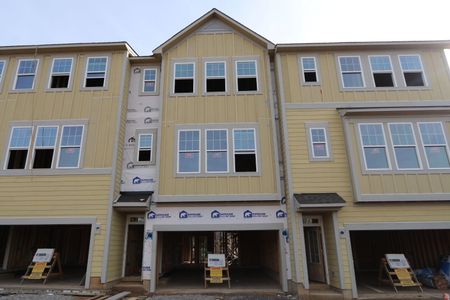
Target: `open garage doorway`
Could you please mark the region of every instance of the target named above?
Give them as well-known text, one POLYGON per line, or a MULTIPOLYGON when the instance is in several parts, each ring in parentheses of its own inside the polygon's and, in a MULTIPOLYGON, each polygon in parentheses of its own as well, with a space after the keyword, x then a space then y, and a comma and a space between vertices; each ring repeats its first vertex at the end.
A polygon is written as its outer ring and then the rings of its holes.
POLYGON ((43 280, 26 280, 20 285, 22 275, 24 275, 37 249, 42 248, 52 248, 58 253, 62 268, 63 276, 54 277, 50 277, 44 287, 60 287, 83 288, 85 284, 89 253, 92 225, 2 225, 0 228, 0 252, 2 265, 0 271, 0 286, 4 287, 27 286, 42 286, 43 280))
MULTIPOLYGON (((280 264, 279 231, 274 230, 270 231, 245 231, 195 232, 158 232, 158 241, 157 268, 158 272, 157 289, 204 289, 204 268, 207 262, 207 255, 212 253, 225 255, 230 274, 231 289, 255 289, 280 290, 282 277, 280 264)), ((228 283, 207 285, 211 288, 221 288, 228 289, 228 283)))
MULTIPOLYGON (((420 269, 429 268, 433 269, 438 273, 441 265, 441 259, 450 255, 450 230, 439 230, 384 230, 362 231, 350 231, 351 246, 357 290, 359 296, 377 295, 382 296, 382 294, 394 294, 396 293, 392 285, 388 283, 388 279, 383 268, 380 268, 382 258, 387 254, 404 254, 410 265, 412 270, 416 271, 420 269)), ((407 297, 417 296, 421 291, 414 287, 399 287, 398 290, 399 295, 408 295, 407 297)), ((424 286, 424 293, 441 295, 442 291, 424 286)))

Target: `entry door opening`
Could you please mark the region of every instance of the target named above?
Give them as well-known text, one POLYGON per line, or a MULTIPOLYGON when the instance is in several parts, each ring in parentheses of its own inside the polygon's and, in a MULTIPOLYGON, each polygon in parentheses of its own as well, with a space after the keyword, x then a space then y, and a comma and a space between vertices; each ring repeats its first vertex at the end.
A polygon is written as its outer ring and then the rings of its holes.
POLYGON ((127 242, 126 253, 125 272, 125 276, 140 277, 141 275, 142 266, 143 244, 144 228, 144 224, 128 224, 127 242))
POLYGON ((317 226, 312 227, 304 227, 305 242, 307 261, 308 272, 309 278, 312 281, 324 283, 326 282, 326 277, 323 250, 321 227, 317 226))
MULTIPOLYGON (((247 288, 280 289, 280 257, 278 231, 247 231, 223 232, 158 232, 158 243, 162 243, 161 251, 157 255, 158 265, 156 269, 159 270, 157 285, 157 289, 172 288, 204 288, 204 268, 207 262, 208 253, 224 254, 230 271, 231 288, 247 288)), ((207 286, 229 288, 226 283, 207 286)))

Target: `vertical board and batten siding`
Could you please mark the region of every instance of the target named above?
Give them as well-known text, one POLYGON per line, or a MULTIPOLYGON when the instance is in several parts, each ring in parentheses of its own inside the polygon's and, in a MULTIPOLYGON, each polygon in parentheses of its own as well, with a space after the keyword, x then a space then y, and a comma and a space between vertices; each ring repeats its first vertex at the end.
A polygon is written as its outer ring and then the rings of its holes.
MULTIPOLYGON (((235 32, 207 34, 194 34, 185 39, 164 54, 165 65, 164 74, 164 106, 162 117, 161 152, 165 154, 161 158, 159 194, 164 195, 191 195, 214 194, 230 195, 247 194, 271 194, 277 192, 277 181, 275 169, 276 161, 272 135, 273 122, 271 118, 269 97, 267 93, 269 81, 267 77, 267 50, 235 32), (176 169, 177 133, 176 126, 183 125, 197 125, 204 127, 210 124, 229 124, 239 129, 239 124, 252 123, 256 124, 259 137, 258 151, 260 176, 205 176, 177 177, 175 173, 176 169), (258 83, 261 91, 255 94, 235 95, 235 65, 232 58, 245 58, 258 56, 258 83), (204 85, 204 63, 203 58, 214 58, 212 57, 226 58, 227 64, 227 95, 203 95, 204 85), (195 86, 196 96, 180 96, 170 95, 173 78, 173 62, 179 59, 189 59, 196 61, 195 86)), ((204 154, 201 154, 201 164, 204 165, 204 154)), ((233 145, 228 145, 231 152, 233 145)), ((234 167, 230 164, 230 171, 234 167)))
MULTIPOLYGON (((117 126, 117 120, 123 77, 123 63, 126 58, 125 51, 103 52, 70 53, 61 53, 38 55, 39 63, 34 92, 11 91, 17 68, 18 58, 33 58, 33 55, 8 56, 7 61, 8 66, 2 84, 0 96, 0 161, 3 168, 10 131, 10 122, 19 121, 29 122, 38 121, 60 121, 63 125, 65 120, 87 120, 87 125, 84 132, 86 139, 82 146, 84 155, 80 164, 83 169, 96 168, 112 168, 117 126), (107 88, 100 90, 81 90, 85 74, 86 59, 90 56, 108 56, 107 88), (46 91, 53 57, 74 57, 71 88, 66 91, 46 91)), ((108 211, 113 172, 121 172, 119 170, 111 170, 111 174, 97 175, 93 174, 35 175, 31 170, 31 175, 21 176, 9 176, 5 170, 0 178, 0 218, 25 217, 45 219, 47 217, 96 217, 96 222, 102 228, 95 236, 92 263, 91 277, 97 277, 101 275, 108 211)))
POLYGON ((334 227, 333 220, 331 214, 323 214, 323 225, 325 245, 327 256, 325 259, 327 260, 330 285, 337 288, 340 288, 339 275, 339 269, 337 251, 336 247, 334 227))
MULTIPOLYGON (((438 49, 426 49, 402 51, 398 50, 392 51, 387 48, 386 51, 367 51, 357 50, 349 52, 325 51, 321 51, 300 53, 280 53, 283 72, 285 99, 285 103, 304 103, 351 102, 409 101, 433 100, 446 100, 450 94, 450 75, 448 69, 448 65, 443 51, 438 49), (341 84, 341 79, 337 57, 341 55, 357 55, 364 56, 371 55, 390 54, 394 65, 399 63, 393 60, 398 60, 397 55, 406 54, 412 54, 420 54, 424 66, 425 74, 429 86, 424 88, 410 89, 401 88, 370 90, 366 89, 347 91, 342 91, 341 84), (302 85, 301 70, 299 64, 299 58, 302 56, 315 56, 317 59, 320 85, 302 85)), ((366 80, 372 80, 370 67, 363 65, 363 70, 366 80)), ((402 76, 396 76, 397 83, 403 81, 402 76)), ((398 72, 394 75, 400 75, 402 72, 398 72)))

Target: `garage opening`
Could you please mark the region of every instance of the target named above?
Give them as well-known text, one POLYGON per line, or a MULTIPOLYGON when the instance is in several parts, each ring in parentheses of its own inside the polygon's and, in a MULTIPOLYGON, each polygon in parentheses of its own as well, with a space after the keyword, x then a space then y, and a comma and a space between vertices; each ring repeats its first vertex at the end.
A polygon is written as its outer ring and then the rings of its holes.
POLYGON ((21 276, 24 275, 35 253, 38 248, 52 248, 59 254, 63 273, 63 277, 50 277, 45 285, 42 285, 43 280, 25 280, 21 286, 37 285, 35 286, 53 286, 57 285, 67 287, 84 287, 88 260, 91 229, 91 225, 15 225, 13 226, 0 226, 0 262, 3 260, 0 271, 0 286, 6 286, 11 287, 20 286, 21 276))
MULTIPOLYGON (((184 289, 188 288, 199 289, 204 289, 204 268, 207 262, 207 254, 225 254, 226 261, 229 266, 231 289, 280 289, 280 254, 278 236, 278 231, 241 231, 223 232, 158 232, 158 240, 159 248, 157 269, 159 274, 157 284, 157 289, 184 289)), ((228 288, 228 283, 218 284, 208 284, 208 288, 228 288)))
MULTIPOLYGON (((395 293, 392 285, 380 282, 380 266, 381 260, 387 253, 404 254, 413 270, 415 271, 427 268, 431 268, 437 273, 440 269, 442 259, 450 255, 450 230, 391 230, 387 231, 350 231, 352 251, 357 285, 359 295, 366 294, 372 294, 395 293)), ((406 293, 417 294, 418 289, 413 287, 403 287, 399 288, 399 293, 406 293)), ((438 290, 424 286, 425 292, 438 292, 438 290)), ((382 280, 384 277, 384 269, 381 270, 382 280)))

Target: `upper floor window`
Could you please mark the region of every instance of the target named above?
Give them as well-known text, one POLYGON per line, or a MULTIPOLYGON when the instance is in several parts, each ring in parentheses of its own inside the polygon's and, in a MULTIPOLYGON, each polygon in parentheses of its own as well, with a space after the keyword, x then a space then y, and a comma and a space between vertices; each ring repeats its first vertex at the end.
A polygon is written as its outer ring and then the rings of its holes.
POLYGON ((428 166, 431 170, 432 169, 450 168, 449 155, 447 141, 444 132, 443 128, 442 123, 438 122, 422 122, 418 124, 419 128, 422 142, 424 149, 428 166))
POLYGON ((386 141, 383 126, 383 124, 379 123, 373 124, 359 124, 359 128, 363 150, 364 159, 367 170, 383 170, 390 169, 387 153, 386 141))
POLYGON ((340 56, 339 59, 340 68, 341 72, 342 82, 344 88, 360 88, 364 87, 363 73, 362 72, 360 57, 358 56, 340 56))
POLYGON ((50 78, 50 88, 54 89, 55 88, 69 88, 69 83, 72 67, 73 58, 55 58, 53 60, 50 78))
POLYGON ((228 172, 228 137, 227 130, 223 129, 214 129, 206 130, 206 172, 228 172))
POLYGON ((314 57, 302 57, 301 60, 303 78, 303 82, 306 83, 317 83, 319 80, 317 69, 316 58, 314 57))
POLYGON ((225 62, 206 62, 205 64, 206 74, 205 79, 206 77, 206 92, 226 92, 226 73, 225 62))
POLYGON ((14 86, 14 90, 30 90, 34 88, 35 79, 37 70, 38 63, 38 59, 26 59, 22 60, 19 60, 19 64, 18 67, 14 86))
POLYGON ((153 134, 149 134, 145 133, 146 134, 139 134, 138 137, 138 146, 137 161, 140 162, 151 162, 152 160, 153 137, 153 134))
POLYGON ((400 63, 404 78, 405 85, 409 87, 420 86, 426 86, 422 63, 419 55, 400 55, 399 57, 400 63))
POLYGON ((5 69, 6 61, 2 60, 0 60, 0 83, 2 82, 4 70, 5 69))
POLYGON ((390 56, 386 55, 381 55, 377 56, 369 56, 369 60, 374 82, 375 87, 394 87, 394 82, 392 66, 390 56))
POLYGON ((195 73, 195 63, 174 63, 174 74, 175 72, 174 81, 174 94, 181 93, 194 93, 195 73))
POLYGON ((233 139, 234 161, 234 168, 235 172, 257 172, 256 148, 256 144, 255 129, 233 129, 233 139))
POLYGON ((143 72, 143 92, 146 93, 154 93, 156 90, 156 82, 157 70, 154 68, 150 68, 152 69, 144 69, 143 72))
POLYGON ((398 170, 399 169, 420 169, 420 165, 418 157, 417 146, 416 140, 414 135, 413 128, 411 123, 389 123, 389 129, 391 136, 392 143, 394 151, 394 155, 398 170))
POLYGON ((89 57, 87 63, 84 87, 103 87, 105 86, 107 67, 108 57, 89 57))
POLYGON ((312 152, 312 156, 314 159, 317 158, 328 158, 329 156, 328 144, 326 134, 326 129, 324 128, 310 128, 310 136, 312 152))
POLYGON ((200 130, 180 130, 178 133, 178 164, 177 173, 200 173, 200 130))
POLYGON ((84 126, 81 125, 71 126, 62 126, 62 132, 58 164, 58 168, 78 168, 80 159, 82 139, 84 126))
POLYGON ((258 91, 257 65, 255 60, 249 60, 247 61, 236 61, 237 87, 237 92, 246 91, 258 91))
POLYGON ((34 153, 33 164, 32 168, 51 168, 52 166, 55 149, 57 136, 58 126, 38 126, 35 140, 34 149, 34 153))
POLYGON ((6 167, 8 169, 24 169, 26 165, 28 157, 29 150, 31 142, 32 132, 32 127, 31 126, 27 127, 13 127, 11 133, 8 150, 7 164, 6 167))

